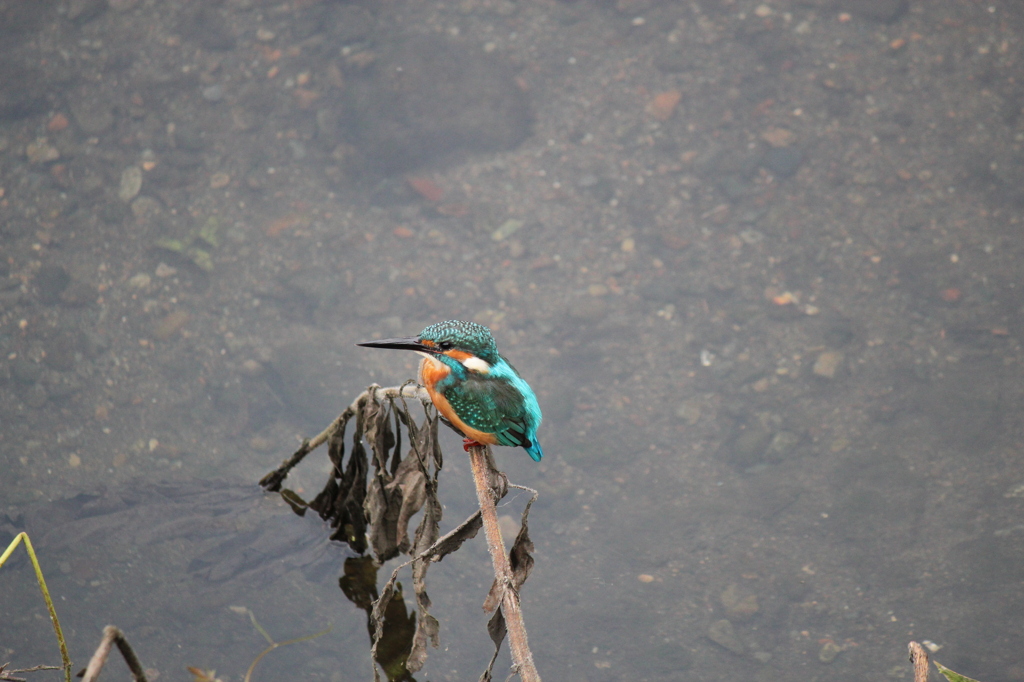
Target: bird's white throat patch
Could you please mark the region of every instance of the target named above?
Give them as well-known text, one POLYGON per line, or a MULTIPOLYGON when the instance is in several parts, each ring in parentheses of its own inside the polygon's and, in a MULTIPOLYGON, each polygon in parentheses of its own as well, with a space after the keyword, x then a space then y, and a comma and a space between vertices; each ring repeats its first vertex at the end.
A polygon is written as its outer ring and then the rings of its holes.
POLYGON ((489 373, 491 366, 487 361, 475 356, 471 356, 462 360, 462 364, 469 370, 483 374, 489 373))
POLYGON ((442 363, 435 358, 431 353, 426 352, 417 350, 416 353, 421 356, 427 360, 431 361, 432 364, 437 365, 442 365, 442 363))

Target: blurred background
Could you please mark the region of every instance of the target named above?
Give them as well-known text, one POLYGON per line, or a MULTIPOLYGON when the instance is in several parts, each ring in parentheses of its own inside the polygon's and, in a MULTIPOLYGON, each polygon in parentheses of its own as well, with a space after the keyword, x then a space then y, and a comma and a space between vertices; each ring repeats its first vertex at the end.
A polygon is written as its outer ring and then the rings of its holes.
MULTIPOLYGON (((1023 681, 1024 550, 1022 219, 1024 215, 1024 5, 1013 0, 160 0, 0 0, 0 541, 27 527, 37 545, 78 669, 110 622, 123 628, 145 665, 165 680, 189 680, 186 664, 238 681, 265 643, 247 619, 248 608, 279 642, 334 626, 330 635, 272 652, 253 679, 369 680, 366 615, 337 588, 347 550, 326 543, 327 528, 260 494, 254 483, 341 411, 371 381, 392 386, 415 376, 416 357, 355 348, 355 341, 416 333, 429 323, 452 318, 483 322, 541 399, 545 460, 535 465, 520 449, 498 448, 498 466, 542 494, 530 515, 537 565, 523 592, 525 617, 541 675, 566 682, 804 678, 856 682, 910 679, 906 642, 931 639, 942 663, 986 682, 1023 681)), ((432 568, 428 580, 442 639, 417 680, 475 680, 491 654, 481 604, 492 578, 482 538, 432 568)), ((0 569, 0 661, 19 667, 60 661, 28 561, 0 569)), ((445 433, 444 531, 461 521, 476 504, 468 468, 455 433, 445 433)), ((323 452, 312 455, 290 483, 310 495, 329 471, 323 452)), ((499 512, 517 522, 525 497, 509 496, 499 512)))

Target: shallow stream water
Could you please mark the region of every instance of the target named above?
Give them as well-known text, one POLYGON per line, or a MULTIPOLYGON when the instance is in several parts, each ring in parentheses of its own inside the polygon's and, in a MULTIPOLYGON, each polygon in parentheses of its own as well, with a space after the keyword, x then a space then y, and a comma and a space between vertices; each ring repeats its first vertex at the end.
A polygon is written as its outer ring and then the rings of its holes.
MULTIPOLYGON (((333 626, 330 634, 271 652, 253 679, 370 680, 366 615, 337 586, 348 551, 325 540, 330 529, 261 494, 255 483, 373 382, 393 386, 415 376, 415 356, 354 347, 357 341, 410 334, 445 318, 482 322, 537 393, 544 413, 542 463, 506 447, 495 453, 512 480, 541 491, 530 518, 538 563, 521 596, 537 664, 544 679, 577 682, 794 678, 859 682, 910 679, 906 642, 932 640, 942 663, 984 682, 1023 681, 1024 487, 1022 221, 1024 217, 1024 10, 1019 2, 863 0, 482 0, 395 2, 316 0, 0 0, 0 541, 27 527, 37 545, 77 667, 84 664, 108 622, 123 628, 145 665, 166 680, 189 680, 188 665, 237 681, 265 645, 246 609, 280 642, 333 626)), ((475 680, 491 653, 481 605, 491 579, 483 538, 432 568, 428 580, 442 639, 417 680, 475 680)), ((59 660, 28 561, 0 568, 0 660, 21 668, 59 660)), ((445 433, 444 530, 471 513, 475 494, 458 437, 445 433)), ((303 465, 292 485, 312 495, 329 469, 322 452, 303 465)), ((499 509, 510 528, 526 500, 519 495, 499 509)))

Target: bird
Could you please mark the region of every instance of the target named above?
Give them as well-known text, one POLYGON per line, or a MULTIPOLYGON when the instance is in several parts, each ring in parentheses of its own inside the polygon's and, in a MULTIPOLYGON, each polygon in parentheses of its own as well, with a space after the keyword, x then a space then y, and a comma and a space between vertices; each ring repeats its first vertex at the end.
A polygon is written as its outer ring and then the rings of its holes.
POLYGON ((464 450, 474 445, 498 445, 524 448, 533 460, 539 462, 544 454, 536 434, 543 418, 535 393, 514 367, 499 353, 490 328, 476 323, 457 320, 449 320, 427 326, 418 336, 362 342, 355 344, 362 347, 411 350, 423 356, 419 370, 419 379, 442 418, 464 437, 464 450))

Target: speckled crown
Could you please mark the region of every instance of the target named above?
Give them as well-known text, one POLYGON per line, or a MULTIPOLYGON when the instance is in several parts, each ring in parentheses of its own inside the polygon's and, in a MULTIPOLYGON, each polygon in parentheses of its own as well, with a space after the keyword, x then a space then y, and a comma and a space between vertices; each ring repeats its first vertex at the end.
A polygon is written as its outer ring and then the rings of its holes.
POLYGON ((490 330, 486 327, 476 323, 458 320, 449 320, 428 326, 419 334, 420 338, 432 341, 436 343, 449 342, 455 347, 472 353, 478 357, 492 363, 497 360, 497 351, 496 344, 490 330))

